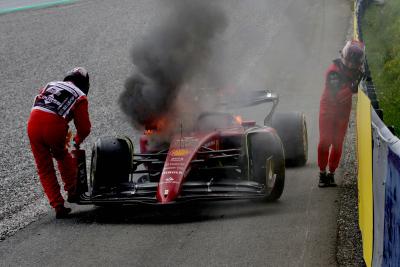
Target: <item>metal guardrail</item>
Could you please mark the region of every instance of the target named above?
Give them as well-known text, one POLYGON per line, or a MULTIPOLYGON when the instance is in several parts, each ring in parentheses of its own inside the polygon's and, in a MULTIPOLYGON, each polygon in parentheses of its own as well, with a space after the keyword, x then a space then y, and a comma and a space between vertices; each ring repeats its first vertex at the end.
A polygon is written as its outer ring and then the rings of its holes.
MULTIPOLYGON (((371 100, 371 104, 380 118, 383 119, 383 112, 379 106, 379 102, 377 98, 376 90, 371 74, 368 63, 367 56, 364 65, 365 74, 365 78, 362 83, 362 87, 365 92, 371 100)), ((364 14, 366 9, 373 1, 371 0, 356 0, 355 9, 355 32, 356 38, 360 40, 360 41, 364 41, 363 36, 362 25, 361 20, 364 14)))
POLYGON ((372 114, 372 124, 373 128, 375 128, 379 136, 383 141, 387 143, 395 150, 400 154, 400 139, 394 135, 392 133, 388 127, 386 126, 377 113, 373 111, 372 114))

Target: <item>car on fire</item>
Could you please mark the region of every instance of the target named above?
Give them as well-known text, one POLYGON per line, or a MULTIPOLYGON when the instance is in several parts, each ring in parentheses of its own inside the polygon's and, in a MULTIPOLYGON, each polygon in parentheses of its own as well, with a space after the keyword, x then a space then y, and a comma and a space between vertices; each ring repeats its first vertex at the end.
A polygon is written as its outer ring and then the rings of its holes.
POLYGON ((267 201, 278 200, 283 193, 285 181, 285 166, 301 166, 307 163, 308 146, 306 120, 302 112, 274 113, 279 101, 278 95, 270 91, 255 91, 244 101, 246 106, 272 102, 272 107, 265 118, 263 125, 257 125, 255 121, 241 121, 228 112, 206 112, 199 114, 194 130, 188 132, 176 131, 167 144, 159 147, 149 146, 150 135, 144 133, 140 139, 140 153, 135 152, 133 143, 129 137, 101 137, 95 142, 92 152, 89 183, 87 182, 85 160, 80 161, 80 178, 79 187, 81 192, 79 204, 105 205, 110 204, 166 204, 198 200, 216 200, 260 198, 267 201))

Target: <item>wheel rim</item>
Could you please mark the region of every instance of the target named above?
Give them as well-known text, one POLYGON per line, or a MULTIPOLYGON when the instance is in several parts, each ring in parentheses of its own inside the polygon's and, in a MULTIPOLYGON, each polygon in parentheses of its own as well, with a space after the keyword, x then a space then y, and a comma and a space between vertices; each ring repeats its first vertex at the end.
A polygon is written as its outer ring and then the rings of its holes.
POLYGON ((303 113, 303 118, 302 122, 303 121, 302 125, 303 129, 302 134, 303 132, 303 144, 304 144, 303 148, 303 152, 305 156, 306 161, 308 157, 308 145, 307 130, 305 118, 304 114, 303 113))
POLYGON ((271 157, 266 159, 266 182, 267 188, 273 188, 275 183, 276 178, 276 174, 274 172, 274 166, 273 161, 271 158, 271 157))
POLYGON ((94 177, 96 173, 97 165, 97 148, 94 148, 93 152, 92 153, 91 168, 90 172, 90 176, 89 183, 90 181, 89 191, 89 195, 92 196, 93 192, 94 181, 94 177))

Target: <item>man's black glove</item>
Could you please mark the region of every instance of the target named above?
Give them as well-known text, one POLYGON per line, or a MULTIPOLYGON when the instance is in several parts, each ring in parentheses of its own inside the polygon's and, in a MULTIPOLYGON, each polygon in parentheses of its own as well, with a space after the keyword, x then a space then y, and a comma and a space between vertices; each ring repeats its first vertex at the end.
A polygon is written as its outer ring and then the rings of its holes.
POLYGON ((365 73, 359 70, 357 70, 354 74, 350 82, 350 88, 353 93, 357 93, 358 89, 358 86, 362 79, 363 80, 365 76, 365 73))

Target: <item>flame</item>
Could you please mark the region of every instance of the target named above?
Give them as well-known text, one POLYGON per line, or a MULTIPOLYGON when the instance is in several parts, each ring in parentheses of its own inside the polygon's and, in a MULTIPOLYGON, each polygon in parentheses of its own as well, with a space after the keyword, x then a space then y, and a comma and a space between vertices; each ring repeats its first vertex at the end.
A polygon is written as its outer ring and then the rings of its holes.
POLYGON ((167 129, 168 125, 168 119, 165 115, 164 117, 161 117, 146 125, 146 128, 144 132, 145 135, 151 135, 153 134, 162 132, 167 129))
POLYGON ((237 123, 241 124, 243 121, 241 116, 235 116, 235 119, 237 123))
POLYGON ((144 131, 144 135, 151 135, 155 133, 156 132, 152 129, 147 129, 144 131))

